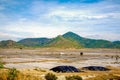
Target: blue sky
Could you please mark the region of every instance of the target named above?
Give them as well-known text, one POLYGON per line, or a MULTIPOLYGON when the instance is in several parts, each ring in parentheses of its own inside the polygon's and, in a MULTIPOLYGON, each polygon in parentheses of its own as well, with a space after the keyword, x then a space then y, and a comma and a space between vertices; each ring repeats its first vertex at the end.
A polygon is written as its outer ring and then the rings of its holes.
POLYGON ((10 39, 18 41, 19 40, 24 38, 45 37, 51 38, 56 37, 56 36, 61 34, 61 35, 69 31, 75 32, 81 36, 89 38, 100 39, 104 39, 112 41, 116 40, 120 40, 120 0, 0 0, 0 41, 2 40, 6 40, 10 39))

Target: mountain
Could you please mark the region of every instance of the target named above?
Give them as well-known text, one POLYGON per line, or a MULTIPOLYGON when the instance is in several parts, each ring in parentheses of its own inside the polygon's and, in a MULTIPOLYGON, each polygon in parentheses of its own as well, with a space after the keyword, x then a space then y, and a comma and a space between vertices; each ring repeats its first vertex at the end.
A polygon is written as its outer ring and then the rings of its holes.
POLYGON ((51 39, 45 38, 25 38, 27 39, 23 39, 19 41, 18 42, 18 43, 23 44, 25 46, 34 47, 39 46, 37 47, 43 46, 49 42, 50 40, 51 42, 51 39))
POLYGON ((67 39, 60 35, 58 36, 57 37, 52 39, 46 46, 47 47, 60 48, 82 48, 83 46, 77 42, 72 40, 67 39))
MULTIPOLYGON (((115 44, 111 42, 106 40, 102 40, 90 39, 82 37, 72 32, 67 32, 69 33, 66 33, 62 36, 65 38, 74 40, 80 44, 81 44, 86 48, 116 48, 120 48, 119 46, 117 47, 116 46, 115 44)), ((118 46, 119 45, 120 45, 119 43, 118 46)))
POLYGON ((49 48, 47 47, 52 48, 120 48, 120 41, 116 41, 112 42, 107 40, 102 40, 98 39, 100 40, 95 39, 91 39, 79 36, 78 34, 72 32, 68 32, 62 35, 60 35, 54 38, 29 38, 23 39, 17 42, 11 40, 3 41, 0 42, 0 47, 4 47, 2 48, 7 47, 7 48, 14 47, 20 47, 24 45, 24 46, 31 47, 43 47, 47 48, 45 47, 49 48))
POLYGON ((120 48, 120 41, 114 41, 113 44, 114 44, 114 48, 120 48))
POLYGON ((24 46, 12 40, 7 40, 5 41, 0 41, 0 47, 3 48, 19 48, 24 46))

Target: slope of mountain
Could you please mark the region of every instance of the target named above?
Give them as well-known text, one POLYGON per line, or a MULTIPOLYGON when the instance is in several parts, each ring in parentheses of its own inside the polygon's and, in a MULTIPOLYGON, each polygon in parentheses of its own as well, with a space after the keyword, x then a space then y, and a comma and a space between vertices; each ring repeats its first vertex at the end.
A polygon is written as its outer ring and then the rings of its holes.
POLYGON ((52 39, 46 46, 47 47, 60 48, 80 48, 84 47, 75 41, 70 40, 63 37, 63 36, 60 35, 58 36, 57 37, 52 39))
POLYGON ((64 38, 71 39, 77 41, 77 42, 82 44, 84 47, 89 48, 114 48, 115 46, 112 42, 105 40, 98 40, 85 38, 78 35, 72 32, 69 32, 63 35, 64 38))
POLYGON ((114 44, 114 48, 120 48, 120 41, 114 41, 113 44, 114 44))
POLYGON ((19 44, 16 42, 12 40, 8 40, 4 41, 0 41, 0 47, 3 48, 19 48, 24 46, 20 44, 19 44))
POLYGON ((18 43, 23 44, 25 46, 29 46, 33 47, 38 46, 38 47, 43 46, 49 42, 50 40, 51 42, 51 39, 45 38, 25 38, 27 39, 23 39, 19 41, 18 42, 18 43))
POLYGON ((120 41, 115 41, 113 42, 105 40, 100 40, 85 38, 78 35, 72 32, 68 32, 62 35, 60 35, 54 38, 48 39, 50 38, 29 38, 23 39, 19 41, 16 43, 16 42, 11 40, 3 41, 0 42, 0 47, 6 48, 13 47, 20 47, 24 45, 24 46, 33 47, 43 47, 58 48, 84 48, 82 47, 87 48, 120 48, 120 41))

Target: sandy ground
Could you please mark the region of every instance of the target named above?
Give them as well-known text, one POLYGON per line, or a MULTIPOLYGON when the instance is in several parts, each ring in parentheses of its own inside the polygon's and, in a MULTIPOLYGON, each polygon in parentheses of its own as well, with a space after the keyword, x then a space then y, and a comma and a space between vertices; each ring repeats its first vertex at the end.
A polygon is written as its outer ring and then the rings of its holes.
POLYGON ((16 49, 0 49, 0 58, 1 58, 4 63, 5 61, 5 67, 10 68, 14 67, 18 69, 30 69, 39 68, 48 69, 52 68, 56 66, 63 65, 69 65, 74 66, 78 68, 84 67, 87 66, 107 66, 120 67, 120 55, 120 50, 116 49, 90 49, 72 50, 57 50, 41 49, 22 49, 24 50, 16 49), (83 52, 83 56, 80 55, 80 52, 83 52), (117 54, 119 57, 118 59, 116 59, 115 55, 116 57, 117 54))

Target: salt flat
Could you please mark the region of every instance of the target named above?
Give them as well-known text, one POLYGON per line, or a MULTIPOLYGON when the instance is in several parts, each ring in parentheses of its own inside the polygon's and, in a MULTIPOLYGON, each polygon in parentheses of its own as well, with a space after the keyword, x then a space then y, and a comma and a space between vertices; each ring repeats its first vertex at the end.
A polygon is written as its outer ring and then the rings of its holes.
POLYGON ((71 65, 76 67, 79 68, 87 66, 109 66, 120 67, 120 58, 116 59, 116 55, 120 57, 120 50, 112 49, 114 50, 104 50, 100 49, 96 50, 98 49, 92 50, 54 50, 38 49, 26 49, 22 50, 16 49, 1 49, 0 54, 0 56, 3 62, 5 62, 5 67, 10 68, 14 67, 18 69, 33 69, 37 67, 38 68, 50 69, 50 68, 61 65, 71 65), (83 56, 80 55, 80 52, 83 52, 83 56))

